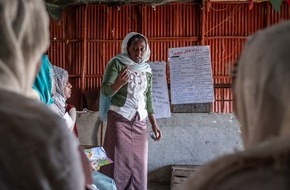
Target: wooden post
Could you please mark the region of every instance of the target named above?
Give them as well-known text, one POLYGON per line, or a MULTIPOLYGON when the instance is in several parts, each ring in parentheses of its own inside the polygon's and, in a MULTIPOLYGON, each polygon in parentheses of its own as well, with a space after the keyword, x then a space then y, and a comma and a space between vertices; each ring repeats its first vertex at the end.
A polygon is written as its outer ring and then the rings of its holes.
POLYGON ((201 26, 201 34, 200 45, 204 45, 205 43, 205 31, 206 27, 205 29, 206 19, 206 14, 208 10, 208 4, 207 0, 203 0, 203 3, 201 11, 202 11, 201 26))
POLYGON ((103 140, 104 142, 103 138, 105 137, 103 137, 104 123, 105 122, 101 121, 101 128, 100 141, 100 146, 103 146, 103 140))
POLYGON ((87 66, 87 16, 88 8, 89 6, 87 2, 85 9, 84 15, 83 34, 83 62, 82 66, 81 83, 81 91, 82 95, 81 102, 81 108, 85 107, 84 106, 84 100, 85 82, 85 78, 87 66))
POLYGON ((271 3, 267 1, 268 2, 265 2, 267 7, 266 11, 267 9, 266 16, 266 24, 265 28, 269 27, 271 24, 271 19, 270 21, 271 17, 272 6, 269 4, 271 3))

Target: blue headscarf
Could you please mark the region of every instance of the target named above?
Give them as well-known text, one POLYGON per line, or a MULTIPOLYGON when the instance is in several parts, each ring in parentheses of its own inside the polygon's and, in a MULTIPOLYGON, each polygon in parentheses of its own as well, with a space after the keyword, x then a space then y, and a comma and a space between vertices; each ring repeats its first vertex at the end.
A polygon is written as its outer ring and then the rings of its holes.
POLYGON ((52 65, 49 60, 48 57, 48 55, 44 54, 41 59, 41 66, 39 72, 36 77, 34 82, 32 88, 38 92, 41 102, 43 102, 45 104, 49 105, 53 103, 52 93, 53 91, 53 70, 52 65))

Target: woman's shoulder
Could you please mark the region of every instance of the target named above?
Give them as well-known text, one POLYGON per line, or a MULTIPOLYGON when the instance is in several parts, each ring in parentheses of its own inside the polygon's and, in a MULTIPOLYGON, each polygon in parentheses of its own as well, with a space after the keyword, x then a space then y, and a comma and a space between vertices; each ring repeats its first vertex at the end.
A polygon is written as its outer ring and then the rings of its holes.
POLYGON ((45 105, 37 100, 32 99, 24 96, 19 95, 14 93, 1 91, 1 95, 0 100, 1 104, 0 107, 3 108, 9 105, 10 109, 6 109, 5 111, 0 111, 0 115, 4 118, 6 118, 7 126, 11 124, 10 128, 16 131, 20 131, 22 130, 27 131, 33 131, 33 133, 31 132, 30 137, 34 134, 38 134, 35 136, 56 136, 56 134, 61 136, 66 134, 65 123, 62 118, 53 112, 45 105), (18 122, 14 122, 14 120, 18 122))
POLYGON ((114 65, 122 67, 125 67, 125 64, 120 61, 117 57, 113 57, 109 62, 110 65, 114 65))
POLYGON ((71 104, 66 104, 66 110, 68 113, 71 109, 75 109, 76 111, 76 108, 71 104))

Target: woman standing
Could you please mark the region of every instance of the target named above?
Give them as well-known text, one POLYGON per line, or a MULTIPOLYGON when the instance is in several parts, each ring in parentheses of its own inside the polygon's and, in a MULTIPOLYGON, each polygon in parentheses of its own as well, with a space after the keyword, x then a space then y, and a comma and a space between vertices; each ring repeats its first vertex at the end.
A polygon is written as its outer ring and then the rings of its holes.
POLYGON ((156 122, 152 101, 152 74, 150 66, 147 62, 150 56, 150 51, 147 38, 141 34, 133 32, 126 36, 122 43, 122 54, 117 55, 111 59, 107 66, 103 80, 101 89, 100 106, 100 116, 102 120, 107 120, 107 128, 104 143, 104 147, 110 157, 115 163, 101 167, 101 171, 114 179, 118 190, 128 189, 147 190, 147 171, 148 149, 148 143, 146 119, 148 117, 157 141, 161 139, 161 132, 156 122))

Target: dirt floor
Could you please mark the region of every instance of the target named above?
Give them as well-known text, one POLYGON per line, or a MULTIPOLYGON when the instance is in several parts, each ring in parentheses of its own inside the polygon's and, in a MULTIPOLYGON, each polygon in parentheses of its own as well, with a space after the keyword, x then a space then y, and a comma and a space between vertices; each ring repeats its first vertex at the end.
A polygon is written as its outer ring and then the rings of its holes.
POLYGON ((170 185, 168 184, 169 185, 165 184, 166 185, 162 184, 148 184, 148 190, 170 190, 170 185))

